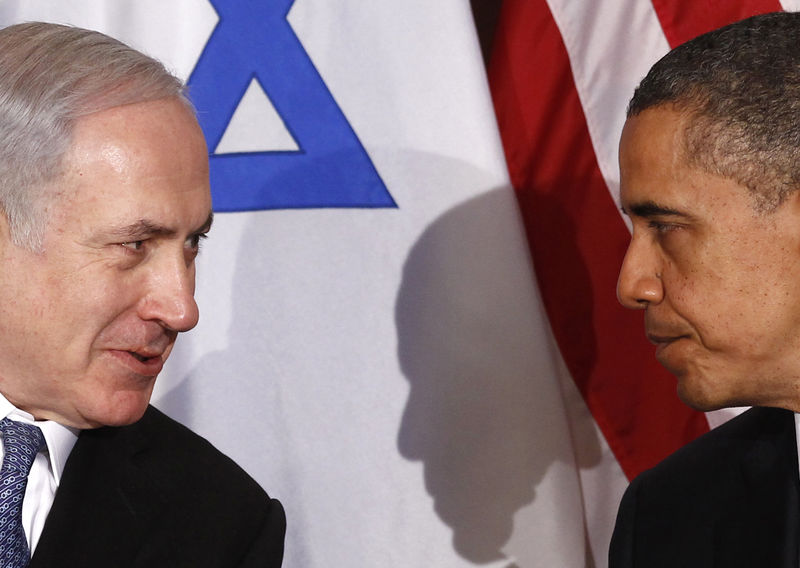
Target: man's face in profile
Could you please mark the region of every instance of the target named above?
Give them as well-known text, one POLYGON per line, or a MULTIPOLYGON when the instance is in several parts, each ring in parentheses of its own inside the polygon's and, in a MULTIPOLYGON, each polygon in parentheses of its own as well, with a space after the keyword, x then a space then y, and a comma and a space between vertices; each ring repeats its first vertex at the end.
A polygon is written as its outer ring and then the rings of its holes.
POLYGON ((633 235, 619 275, 618 296, 625 307, 645 310, 645 329, 660 362, 678 378, 678 394, 689 405, 702 410, 747 404, 784 405, 798 396, 793 386, 800 372, 800 201, 796 192, 773 213, 755 213, 749 190, 730 179, 710 174, 687 164, 683 149, 685 116, 665 104, 645 111, 626 122, 620 145, 621 199, 623 209, 632 219, 633 235))
POLYGON ((146 408, 155 380, 171 350, 178 332, 193 328, 199 318, 194 298, 195 259, 199 240, 209 227, 211 207, 206 147, 201 132, 190 112, 179 101, 166 99, 110 109, 79 119, 65 163, 64 176, 53 185, 42 252, 33 252, 11 244, 5 217, 0 224, 0 333, 4 347, 0 353, 0 386, 11 402, 41 419, 47 418, 80 428, 124 424, 137 420, 146 408))

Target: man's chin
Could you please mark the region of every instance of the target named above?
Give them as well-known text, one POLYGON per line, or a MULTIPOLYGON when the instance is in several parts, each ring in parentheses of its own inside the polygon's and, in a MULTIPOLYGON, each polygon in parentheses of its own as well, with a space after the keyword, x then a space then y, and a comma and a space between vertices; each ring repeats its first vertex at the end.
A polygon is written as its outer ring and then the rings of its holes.
POLYGON ((695 410, 703 412, 708 412, 731 406, 731 405, 721 403, 707 397, 703 397, 692 394, 684 393, 679 387, 678 392, 678 397, 683 403, 695 410))
POLYGON ((749 404, 731 396, 730 393, 724 392, 710 388, 712 383, 705 377, 699 377, 688 373, 681 375, 677 375, 677 394, 680 400, 688 406, 698 411, 705 412, 709 412, 725 408, 743 406, 748 406, 749 404))
POLYGON ((119 427, 132 424, 141 419, 147 409, 150 397, 149 393, 126 393, 122 396, 118 395, 106 404, 90 407, 81 412, 80 420, 83 422, 79 425, 69 424, 82 429, 92 429, 107 426, 119 427))
POLYGON ((678 397, 684 404, 696 410, 706 412, 719 409, 725 406, 710 388, 708 378, 691 366, 684 358, 666 357, 663 353, 667 350, 662 350, 657 356, 658 362, 671 374, 676 378, 676 389, 678 397))
POLYGON ((141 419, 147 408, 147 404, 142 407, 122 413, 114 413, 116 414, 100 417, 92 428, 108 426, 115 427, 125 426, 133 424, 141 419))

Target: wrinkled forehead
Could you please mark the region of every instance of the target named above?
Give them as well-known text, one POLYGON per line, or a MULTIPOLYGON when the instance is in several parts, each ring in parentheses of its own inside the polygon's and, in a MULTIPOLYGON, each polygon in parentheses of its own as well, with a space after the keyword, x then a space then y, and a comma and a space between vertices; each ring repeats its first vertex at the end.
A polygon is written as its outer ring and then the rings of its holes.
POLYGON ((193 115, 176 99, 141 103, 106 110, 83 118, 77 123, 71 147, 65 157, 63 175, 53 186, 55 202, 51 204, 53 214, 71 214, 73 209, 96 221, 102 218, 104 222, 128 224, 139 219, 149 219, 180 232, 204 224, 211 208, 207 149, 202 133, 193 115))

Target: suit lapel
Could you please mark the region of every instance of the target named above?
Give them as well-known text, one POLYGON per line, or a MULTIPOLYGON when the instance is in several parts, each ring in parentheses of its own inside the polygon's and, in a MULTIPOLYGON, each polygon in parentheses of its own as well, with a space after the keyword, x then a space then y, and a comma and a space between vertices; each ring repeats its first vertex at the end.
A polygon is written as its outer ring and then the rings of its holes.
POLYGON ((732 497, 728 512, 721 520, 714 532, 715 566, 725 567, 744 566, 761 566, 798 568, 798 517, 800 513, 798 467, 793 414, 784 410, 764 409, 765 419, 742 458, 740 472, 731 472, 731 483, 738 488, 729 493, 732 497))
POLYGON ((122 428, 105 428, 82 432, 67 462, 62 480, 29 568, 57 565, 69 566, 121 568, 132 565, 146 536, 164 503, 164 498, 141 463, 146 461, 147 436, 135 426, 122 428))

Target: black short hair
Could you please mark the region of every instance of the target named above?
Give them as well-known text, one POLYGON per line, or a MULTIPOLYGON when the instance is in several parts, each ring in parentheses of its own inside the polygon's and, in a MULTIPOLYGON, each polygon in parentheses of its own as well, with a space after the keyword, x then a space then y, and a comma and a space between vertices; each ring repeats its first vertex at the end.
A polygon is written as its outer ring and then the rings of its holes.
POLYGON ((757 208, 763 211, 774 210, 792 192, 800 187, 800 13, 779 12, 755 16, 696 37, 671 51, 654 65, 635 91, 627 111, 629 118, 653 107, 669 105, 689 117, 685 133, 686 156, 691 163, 710 173, 733 179, 753 192, 757 208))

